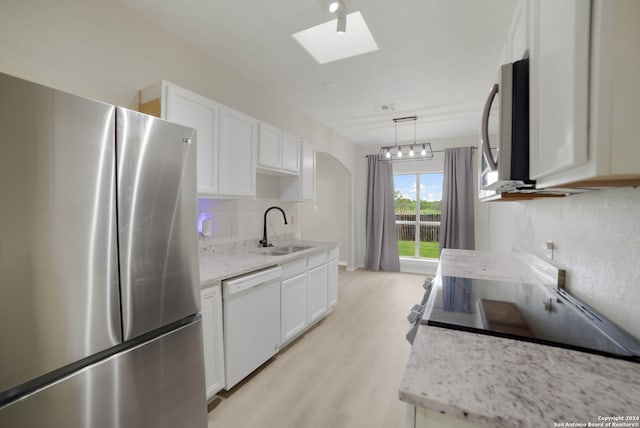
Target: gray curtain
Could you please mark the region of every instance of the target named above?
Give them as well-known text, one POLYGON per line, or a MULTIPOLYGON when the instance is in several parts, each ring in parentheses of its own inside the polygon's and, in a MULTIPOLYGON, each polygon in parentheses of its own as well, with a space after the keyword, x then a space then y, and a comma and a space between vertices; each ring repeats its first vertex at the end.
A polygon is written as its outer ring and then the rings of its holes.
POLYGON ((368 155, 368 162, 367 204, 366 217, 366 241, 365 268, 374 271, 399 271, 400 268, 395 221, 393 176, 392 163, 379 160, 377 155, 368 155))
POLYGON ((468 249, 475 249, 474 208, 474 172, 472 147, 445 149, 445 157, 443 179, 443 189, 441 211, 441 221, 439 242, 441 251, 445 248, 468 249))

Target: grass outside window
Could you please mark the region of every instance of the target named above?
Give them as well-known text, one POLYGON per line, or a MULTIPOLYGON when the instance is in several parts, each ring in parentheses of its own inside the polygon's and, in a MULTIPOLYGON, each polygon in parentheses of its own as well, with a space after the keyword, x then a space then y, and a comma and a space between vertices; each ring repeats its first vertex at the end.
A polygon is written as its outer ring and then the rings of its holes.
MULTIPOLYGON (((439 256, 439 242, 428 242, 420 241, 419 256, 420 257, 437 259, 439 256)), ((415 241, 402 240, 398 240, 398 250, 400 256, 406 256, 415 257, 415 241)))

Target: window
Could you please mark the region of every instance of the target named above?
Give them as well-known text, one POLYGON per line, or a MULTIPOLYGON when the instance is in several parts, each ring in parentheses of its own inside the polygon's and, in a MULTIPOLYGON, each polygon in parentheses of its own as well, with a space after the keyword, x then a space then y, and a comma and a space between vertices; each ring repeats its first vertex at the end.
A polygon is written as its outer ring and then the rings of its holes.
POLYGON ((394 175, 394 203, 399 255, 404 256, 426 258, 439 258, 439 252, 440 211, 442 196, 442 187, 443 173, 423 173, 421 174, 410 174, 394 175))

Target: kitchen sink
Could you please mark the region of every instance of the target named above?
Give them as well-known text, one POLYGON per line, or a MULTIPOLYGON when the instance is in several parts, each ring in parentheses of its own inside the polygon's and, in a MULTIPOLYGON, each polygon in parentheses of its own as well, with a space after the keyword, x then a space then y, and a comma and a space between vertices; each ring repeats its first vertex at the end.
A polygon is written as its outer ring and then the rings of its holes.
POLYGON ((261 254, 275 256, 280 256, 285 255, 312 248, 312 246, 308 245, 286 245, 288 246, 271 247, 262 249, 261 254))

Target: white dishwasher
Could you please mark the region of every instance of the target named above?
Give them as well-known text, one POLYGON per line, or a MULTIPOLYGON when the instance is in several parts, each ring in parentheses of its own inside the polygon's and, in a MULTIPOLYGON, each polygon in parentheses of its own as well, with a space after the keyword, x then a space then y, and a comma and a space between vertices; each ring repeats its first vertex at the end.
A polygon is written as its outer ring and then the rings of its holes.
POLYGON ((226 383, 225 389, 230 389, 253 371, 278 352, 280 344, 280 295, 281 269, 279 266, 222 281, 223 294, 224 344, 226 383))

